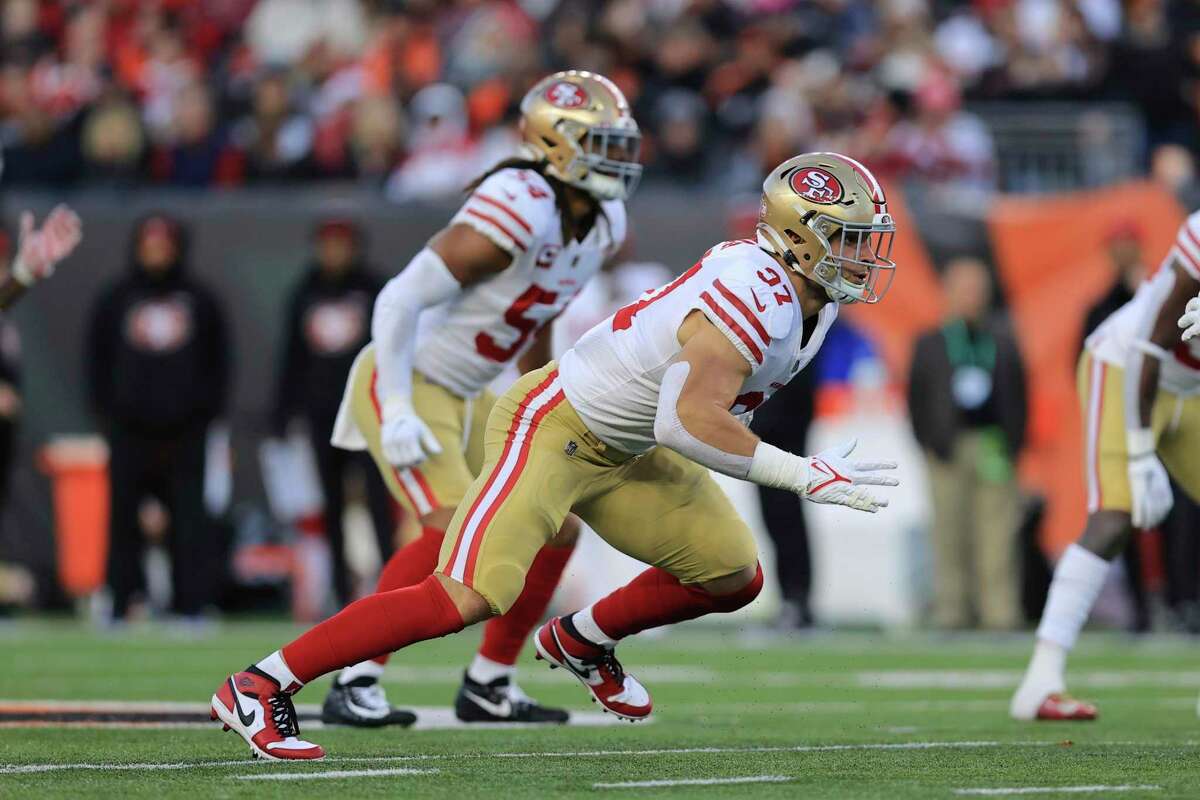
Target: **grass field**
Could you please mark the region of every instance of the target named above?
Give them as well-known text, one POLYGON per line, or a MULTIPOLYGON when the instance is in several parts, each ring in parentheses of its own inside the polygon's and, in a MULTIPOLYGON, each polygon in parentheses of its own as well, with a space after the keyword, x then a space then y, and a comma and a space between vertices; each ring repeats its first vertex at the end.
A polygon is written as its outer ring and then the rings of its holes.
MULTIPOLYGON (((784 639, 691 626, 666 637, 624 644, 622 659, 650 688, 657 704, 652 724, 535 729, 305 730, 330 753, 326 761, 305 765, 254 763, 240 739, 209 725, 162 729, 0 725, 0 797, 366 797, 680 797, 947 798, 977 796, 1200 798, 1200 722, 1196 715, 1200 644, 1165 639, 1137 640, 1102 634, 1086 635, 1071 665, 1074 691, 1101 703, 1101 720, 1092 724, 1022 725, 1006 718, 1007 699, 1028 653, 1029 638, 823 635, 784 639)), ((200 641, 187 641, 157 626, 106 637, 65 622, 20 621, 0 627, 0 699, 9 700, 187 702, 200 709, 223 676, 282 643, 296 630, 283 624, 232 623, 200 641)), ((470 633, 412 649, 393 661, 386 679, 392 700, 422 706, 448 705, 476 638, 470 633)), ((531 661, 523 667, 523 686, 537 698, 592 712, 578 684, 531 661)), ((324 681, 300 694, 299 703, 320 703, 324 681)))

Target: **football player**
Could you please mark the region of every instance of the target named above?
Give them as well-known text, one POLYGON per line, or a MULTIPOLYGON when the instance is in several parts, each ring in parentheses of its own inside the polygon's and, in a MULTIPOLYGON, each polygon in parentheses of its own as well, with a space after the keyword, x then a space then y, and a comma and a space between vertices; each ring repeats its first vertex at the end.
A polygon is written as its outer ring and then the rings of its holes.
MULTIPOLYGON (((549 324, 623 243, 626 227, 624 203, 640 178, 639 131, 622 92, 604 76, 571 70, 548 76, 529 91, 521 104, 522 154, 493 168, 472 186, 468 199, 446 227, 381 291, 373 314, 372 341, 352 367, 333 436, 336 446, 369 450, 393 494, 423 525, 422 536, 392 556, 382 571, 376 591, 386 592, 417 584, 434 572, 449 520, 483 464, 485 424, 496 398, 486 388, 509 363, 518 362, 522 372, 543 366, 549 359, 549 324)), ((562 532, 536 557, 520 600, 486 628, 478 655, 467 669, 455 705, 457 717, 468 722, 566 722, 566 711, 543 707, 523 694, 512 678, 518 653, 543 615, 573 547, 579 526, 567 521, 562 532)), ((412 723, 413 714, 390 707, 379 684, 388 650, 370 650, 378 658, 349 666, 335 678, 322 710, 325 722, 370 726, 412 723)))
POLYGON ((6 275, 0 278, 0 310, 7 309, 18 301, 33 284, 51 276, 58 262, 66 258, 77 246, 82 238, 82 226, 78 215, 66 205, 59 205, 52 210, 40 228, 36 228, 33 212, 26 211, 21 214, 17 253, 6 275))
POLYGON ((813 359, 842 303, 879 301, 890 284, 895 265, 888 259, 894 228, 881 187, 864 166, 837 154, 819 153, 791 158, 772 171, 765 183, 756 239, 719 243, 678 279, 643 296, 591 330, 562 359, 524 376, 498 401, 485 427, 485 465, 454 512, 436 572, 414 586, 365 597, 244 671, 228 676, 212 699, 213 716, 240 733, 256 752, 275 758, 320 758, 324 750, 299 738, 291 695, 320 674, 422 641, 443 636, 511 610, 539 553, 573 511, 616 548, 652 566, 628 584, 586 609, 548 622, 534 637, 539 657, 575 675, 605 710, 634 721, 651 713, 651 696, 615 657, 616 641, 642 630, 742 607, 757 597, 763 582, 753 535, 708 470, 792 491, 804 498, 874 513, 888 503, 870 487, 897 485, 893 462, 851 462, 852 442, 806 458, 763 444, 745 425, 746 416, 813 359))
POLYGON ((1063 553, 1054 574, 1030 664, 1010 704, 1011 717, 1023 720, 1094 720, 1097 707, 1065 695, 1065 662, 1108 575, 1110 563, 1124 548, 1134 529, 1151 529, 1164 519, 1174 503, 1168 474, 1192 497, 1200 501, 1200 339, 1180 340, 1177 325, 1187 306, 1200 289, 1200 211, 1185 220, 1160 270, 1139 287, 1132 300, 1112 314, 1088 339, 1078 369, 1078 384, 1084 415, 1088 519, 1081 537, 1063 553))

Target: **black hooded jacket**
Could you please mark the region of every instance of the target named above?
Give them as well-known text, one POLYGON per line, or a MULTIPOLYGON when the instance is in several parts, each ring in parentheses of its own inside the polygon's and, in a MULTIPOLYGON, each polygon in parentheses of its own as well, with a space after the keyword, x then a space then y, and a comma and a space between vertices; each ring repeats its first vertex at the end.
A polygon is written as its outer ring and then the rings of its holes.
POLYGON ((371 318, 375 299, 384 282, 361 264, 356 264, 336 278, 324 275, 314 263, 293 291, 289 302, 283 364, 277 385, 273 424, 277 433, 281 433, 292 416, 302 414, 312 423, 328 429, 334 421, 353 362, 358 353, 371 340, 371 318))
POLYGON ((176 237, 178 259, 162 276, 151 276, 137 264, 137 243, 149 218, 140 221, 132 238, 129 272, 104 290, 92 309, 85 352, 89 394, 93 409, 108 425, 146 435, 175 435, 205 426, 225 411, 229 393, 231 357, 227 324, 215 296, 187 273, 187 235, 179 222, 167 219, 176 237))

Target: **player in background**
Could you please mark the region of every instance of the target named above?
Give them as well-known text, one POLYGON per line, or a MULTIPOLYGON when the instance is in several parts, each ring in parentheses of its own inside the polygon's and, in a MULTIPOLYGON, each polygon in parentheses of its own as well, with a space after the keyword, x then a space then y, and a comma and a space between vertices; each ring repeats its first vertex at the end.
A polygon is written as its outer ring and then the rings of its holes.
POLYGON ((1200 339, 1180 340, 1177 325, 1188 303, 1200 290, 1200 211, 1187 218, 1161 268, 1140 285, 1132 300, 1111 315, 1087 340, 1077 373, 1084 418, 1088 519, 1082 536, 1064 552, 1058 563, 1040 623, 1032 660, 1010 704, 1010 716, 1023 720, 1095 720, 1097 707, 1065 695, 1065 663, 1106 579, 1112 559, 1122 552, 1134 529, 1150 529, 1162 522, 1174 504, 1168 472, 1189 496, 1200 501, 1200 339))
MULTIPOLYGON (((369 450, 394 496, 423 524, 422 535, 393 555, 380 575, 376 591, 387 592, 419 583, 433 572, 450 518, 483 464, 483 430, 496 398, 485 387, 514 360, 522 371, 539 368, 549 360, 550 323, 624 242, 626 223, 624 203, 640 176, 638 129, 620 89, 602 76, 573 71, 551 75, 529 90, 521 105, 524 146, 518 157, 499 164, 476 182, 459 212, 382 292, 375 305, 371 344, 361 352, 351 371, 332 441, 343 448, 369 450)), ((467 669, 455 705, 457 717, 470 722, 566 722, 566 711, 541 706, 524 694, 513 680, 517 656, 544 612, 574 546, 579 526, 569 521, 533 564, 521 599, 508 614, 487 625, 478 654, 467 669)), ((336 677, 323 706, 323 721, 356 725, 412 724, 413 714, 390 707, 379 683, 388 651, 378 651, 376 660, 351 665, 336 677)))
POLYGON ((889 285, 895 265, 888 259, 894 228, 881 187, 861 164, 831 153, 795 156, 773 170, 765 182, 757 239, 719 243, 681 277, 622 309, 587 333, 562 359, 524 376, 497 403, 486 427, 485 465, 453 515, 436 573, 415 586, 379 593, 352 604, 281 649, 222 682, 212 700, 214 715, 272 758, 321 758, 323 749, 298 738, 291 694, 326 672, 503 614, 519 602, 527 572, 572 511, 614 547, 653 566, 589 608, 545 624, 534 637, 539 656, 577 676, 605 710, 629 719, 642 719, 652 711, 649 693, 621 665, 614 652, 617 640, 649 628, 738 609, 754 599, 763 585, 754 538, 708 470, 795 492, 802 498, 873 512, 888 504, 869 487, 897 485, 892 462, 849 462, 853 442, 807 458, 763 444, 745 425, 750 412, 812 360, 838 313, 838 303, 879 301, 889 285))
POLYGON ((40 228, 35 228, 34 214, 28 211, 22 212, 19 223, 20 227, 17 253, 7 274, 0 278, 0 310, 7 309, 17 302, 34 284, 51 276, 58 262, 66 258, 78 245, 82 238, 82 226, 78 215, 64 204, 54 208, 46 218, 40 228))

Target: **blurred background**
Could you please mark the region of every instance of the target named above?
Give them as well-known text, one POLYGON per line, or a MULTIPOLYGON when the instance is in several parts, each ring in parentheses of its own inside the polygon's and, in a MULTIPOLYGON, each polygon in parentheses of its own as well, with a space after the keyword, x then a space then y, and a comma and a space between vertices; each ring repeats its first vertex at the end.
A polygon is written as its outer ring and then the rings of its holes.
MULTIPOLYGON (((1040 612, 1052 560, 1083 528, 1082 436, 1073 369, 1085 335, 1161 262, 1185 213, 1200 203, 1195 161, 1200 140, 1200 5, 1190 0, 458 0, 409 0, 2 0, 0 17, 0 267, 12 251, 15 214, 67 201, 82 214, 86 237, 78 254, 4 320, 0 332, 0 609, 74 610, 106 625, 158 615, 202 626, 222 613, 271 612, 316 619, 372 585, 379 563, 412 526, 393 509, 370 466, 326 448, 328 410, 367 331, 372 294, 453 214, 465 184, 516 147, 517 102, 532 83, 553 69, 586 68, 608 75, 626 92, 643 131, 646 178, 630 204, 631 238, 622 258, 556 324, 559 351, 621 304, 689 267, 714 242, 751 233, 763 175, 779 161, 805 150, 837 150, 864 161, 881 178, 900 226, 897 280, 883 304, 846 313, 809 375, 763 408, 755 427, 767 439, 804 453, 851 432, 869 453, 900 459, 903 484, 887 513, 866 521, 728 481, 729 491, 759 532, 776 581, 749 613, 784 631, 831 625, 1017 630, 1040 612), (172 444, 149 454, 139 445, 148 435, 172 444), (154 302, 127 301, 150 286, 154 302)), ((1200 630, 1200 515, 1182 495, 1170 520, 1129 547, 1097 613, 1106 623, 1135 630, 1200 630)), ((632 569, 623 558, 590 539, 570 570, 562 602, 589 600, 632 569)))

